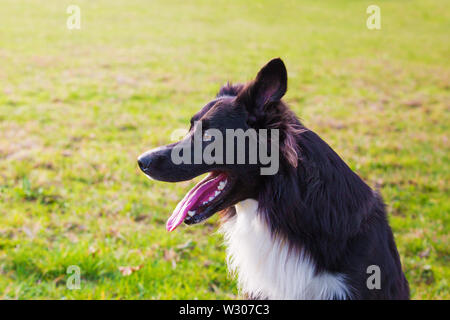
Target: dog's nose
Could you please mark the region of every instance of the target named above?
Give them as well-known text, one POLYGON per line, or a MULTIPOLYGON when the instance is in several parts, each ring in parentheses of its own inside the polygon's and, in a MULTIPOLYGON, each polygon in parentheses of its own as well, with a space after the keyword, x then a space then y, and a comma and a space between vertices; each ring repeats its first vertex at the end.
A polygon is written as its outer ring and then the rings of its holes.
POLYGON ((144 171, 145 166, 144 163, 140 157, 139 157, 137 161, 140 168, 140 169, 144 171))
POLYGON ((149 167, 152 162, 153 157, 147 154, 144 154, 139 157, 137 161, 139 166, 141 170, 145 172, 149 167))
POLYGON ((154 152, 149 152, 145 153, 139 157, 137 161, 139 166, 142 171, 148 174, 149 174, 150 171, 153 171, 157 169, 160 163, 163 159, 163 155, 162 155, 158 152, 152 151, 154 152))

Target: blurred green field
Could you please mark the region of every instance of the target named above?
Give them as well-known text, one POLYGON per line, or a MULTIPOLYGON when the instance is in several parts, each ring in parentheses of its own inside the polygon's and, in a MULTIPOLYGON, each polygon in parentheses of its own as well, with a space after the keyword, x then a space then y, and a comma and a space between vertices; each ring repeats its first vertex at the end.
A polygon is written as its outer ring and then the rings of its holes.
POLYGON ((449 210, 450 38, 450 1, 375 1, 381 8, 382 30, 366 29, 366 8, 374 1, 214 1, 176 1, 98 0, 44 1, 0 0, 0 299, 231 299, 239 297, 235 282, 227 273, 222 238, 217 232, 217 216, 201 226, 182 226, 172 233, 165 232, 165 222, 178 201, 194 183, 167 184, 148 180, 138 171, 136 157, 149 148, 169 143, 173 130, 187 127, 190 116, 212 97, 227 80, 246 82, 271 58, 282 56, 289 70, 289 89, 285 99, 309 127, 320 135, 373 187, 380 189, 388 206, 389 217, 414 299, 450 299, 449 210), (68 30, 66 8, 71 3, 81 7, 81 30, 68 30), (68 290, 66 268, 72 264, 81 267, 81 289, 68 290), (135 267, 129 276, 122 267, 135 267))

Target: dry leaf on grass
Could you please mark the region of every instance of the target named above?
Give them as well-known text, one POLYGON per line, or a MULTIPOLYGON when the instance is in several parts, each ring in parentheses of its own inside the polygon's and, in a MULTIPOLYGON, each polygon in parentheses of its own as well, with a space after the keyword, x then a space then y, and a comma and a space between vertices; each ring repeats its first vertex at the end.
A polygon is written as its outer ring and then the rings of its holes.
POLYGON ((177 250, 193 249, 195 247, 195 243, 191 240, 188 240, 186 243, 179 245, 175 248, 179 249, 177 250))
POLYGON ((54 284, 57 285, 63 282, 64 282, 65 276, 66 275, 61 275, 59 276, 53 280, 54 284))
POLYGON ((425 258, 429 257, 430 253, 430 249, 428 248, 424 250, 419 253, 419 257, 421 258, 425 258))
POLYGON ((173 249, 169 249, 171 250, 165 250, 164 253, 164 259, 167 261, 171 261, 172 265, 172 268, 175 269, 176 267, 176 261, 178 257, 176 253, 173 249))
POLYGON ((120 265, 119 270, 123 276, 128 276, 135 272, 139 270, 144 266, 142 265, 138 265, 140 266, 121 266, 120 265))
POLYGON ((95 248, 97 247, 91 246, 88 249, 89 255, 93 256, 95 257, 98 252, 99 254, 99 249, 95 248))

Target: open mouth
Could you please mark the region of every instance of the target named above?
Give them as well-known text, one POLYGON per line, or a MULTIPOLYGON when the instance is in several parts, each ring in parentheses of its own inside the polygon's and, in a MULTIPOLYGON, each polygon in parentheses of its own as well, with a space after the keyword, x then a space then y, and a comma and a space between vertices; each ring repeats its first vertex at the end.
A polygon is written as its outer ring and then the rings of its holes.
POLYGON ((218 207, 222 204, 226 194, 227 194, 230 189, 231 184, 228 175, 222 172, 211 172, 208 176, 201 181, 192 189, 186 194, 184 198, 180 201, 167 222, 166 227, 167 231, 172 231, 184 221, 187 224, 196 224, 208 218, 216 212, 218 207))

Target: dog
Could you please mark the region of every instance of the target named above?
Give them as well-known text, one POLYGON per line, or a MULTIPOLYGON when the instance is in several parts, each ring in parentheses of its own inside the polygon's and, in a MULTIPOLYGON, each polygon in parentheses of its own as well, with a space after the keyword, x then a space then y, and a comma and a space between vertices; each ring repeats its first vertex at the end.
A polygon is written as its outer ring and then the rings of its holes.
POLYGON ((282 100, 287 90, 287 71, 282 59, 276 58, 267 63, 258 73, 255 79, 245 84, 227 84, 221 88, 217 96, 192 117, 188 134, 178 142, 145 152, 138 159, 138 165, 147 176, 160 181, 172 182, 187 181, 208 172, 206 177, 191 190, 177 206, 167 223, 167 230, 172 231, 183 222, 188 225, 200 223, 220 211, 220 230, 224 236, 226 246, 228 268, 236 275, 240 292, 248 299, 409 299, 409 285, 403 273, 399 256, 381 196, 367 185, 317 134, 305 127, 282 100), (195 156, 195 148, 203 153, 217 139, 207 132, 213 130, 220 134, 231 130, 243 132, 253 129, 257 134, 245 140, 243 150, 247 152, 265 138, 267 142, 266 149, 271 148, 270 155, 277 154, 278 167, 275 173, 262 175, 263 161, 250 163, 248 154, 238 162, 236 139, 226 139, 219 143, 232 147, 213 155, 217 161, 207 161, 195 156), (181 163, 174 160, 174 153, 188 160, 181 163), (263 137, 263 129, 277 132, 263 137))

